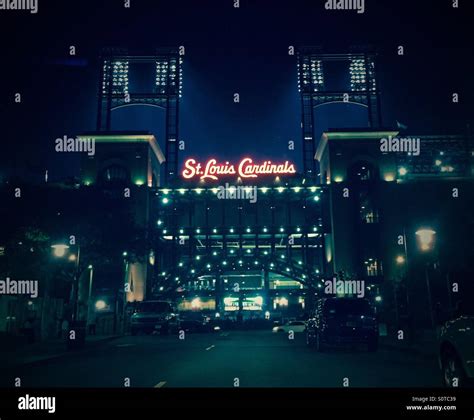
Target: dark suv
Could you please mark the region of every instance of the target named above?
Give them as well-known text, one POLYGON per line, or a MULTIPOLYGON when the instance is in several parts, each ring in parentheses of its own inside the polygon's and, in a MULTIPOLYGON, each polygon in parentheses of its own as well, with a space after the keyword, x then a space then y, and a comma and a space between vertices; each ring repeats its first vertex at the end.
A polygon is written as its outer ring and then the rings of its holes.
POLYGON ((322 351, 327 345, 348 344, 354 345, 359 344, 367 344, 369 351, 376 351, 378 346, 378 324, 374 312, 367 299, 355 298, 324 298, 318 301, 316 309, 308 321, 306 329, 306 341, 309 347, 315 347, 317 351, 322 351))

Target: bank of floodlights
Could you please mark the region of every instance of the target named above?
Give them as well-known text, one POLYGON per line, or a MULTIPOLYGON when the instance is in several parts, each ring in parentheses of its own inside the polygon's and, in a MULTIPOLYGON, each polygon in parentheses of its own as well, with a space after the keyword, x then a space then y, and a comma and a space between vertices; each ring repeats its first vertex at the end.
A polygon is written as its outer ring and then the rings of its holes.
MULTIPOLYGON (((298 89, 300 93, 302 89, 306 91, 311 90, 315 92, 322 90, 324 86, 324 80, 322 62, 321 60, 305 58, 301 65, 302 67, 298 73, 299 76, 298 81, 298 89)), ((296 65, 300 68, 300 62, 296 65)))
POLYGON ((129 94, 129 62, 125 60, 121 61, 117 61, 105 60, 103 66, 103 79, 102 90, 103 94, 107 94, 111 88, 111 94, 120 94, 125 95, 129 94), (112 82, 112 86, 109 85, 110 81, 112 82), (111 79, 109 76, 111 73, 111 79))
POLYGON ((163 94, 173 92, 177 92, 181 98, 182 96, 182 70, 181 66, 182 62, 182 58, 170 58, 156 61, 156 68, 155 85, 159 93, 163 94))

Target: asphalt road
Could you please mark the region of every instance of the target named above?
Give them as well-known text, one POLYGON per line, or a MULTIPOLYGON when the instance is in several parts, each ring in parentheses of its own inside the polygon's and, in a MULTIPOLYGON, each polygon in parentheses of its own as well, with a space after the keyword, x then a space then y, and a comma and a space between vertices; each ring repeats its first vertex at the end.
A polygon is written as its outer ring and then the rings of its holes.
POLYGON ((232 387, 237 384, 242 387, 342 387, 346 377, 351 387, 440 387, 440 376, 436 359, 400 351, 381 348, 376 353, 369 353, 362 349, 332 349, 320 354, 305 346, 304 334, 296 334, 295 339, 290 341, 287 334, 262 331, 232 331, 210 334, 187 334, 183 341, 176 336, 129 336, 107 342, 96 348, 31 365, 27 365, 12 369, 0 375, 0 387, 11 387, 15 377, 21 378, 23 387, 122 387, 129 383, 130 387, 232 387))

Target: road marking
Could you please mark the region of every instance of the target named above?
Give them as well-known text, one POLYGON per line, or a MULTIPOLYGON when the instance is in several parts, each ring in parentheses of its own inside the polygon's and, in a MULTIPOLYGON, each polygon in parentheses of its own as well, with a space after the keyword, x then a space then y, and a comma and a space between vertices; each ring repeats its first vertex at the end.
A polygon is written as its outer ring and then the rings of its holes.
POLYGON ((212 345, 208 347, 207 346, 206 351, 208 351, 215 347, 215 345, 212 345))
POLYGON ((119 344, 115 346, 117 347, 125 347, 136 346, 136 344, 124 343, 126 344, 119 344))
POLYGON ((160 388, 164 387, 164 386, 166 383, 166 381, 161 381, 163 382, 160 382, 153 387, 156 388, 160 388))

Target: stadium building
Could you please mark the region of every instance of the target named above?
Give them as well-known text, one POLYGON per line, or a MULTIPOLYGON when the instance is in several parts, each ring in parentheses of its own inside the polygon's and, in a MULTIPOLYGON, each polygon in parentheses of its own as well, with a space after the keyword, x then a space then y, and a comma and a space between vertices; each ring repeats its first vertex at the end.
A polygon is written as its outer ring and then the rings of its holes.
MULTIPOLYGON (((473 151, 470 133, 447 136, 433 135, 413 136, 383 127, 379 92, 376 79, 375 56, 367 53, 325 54, 311 48, 302 48, 297 56, 298 86, 301 102, 302 162, 256 160, 251 155, 235 161, 222 161, 213 155, 201 163, 191 156, 179 156, 178 114, 181 94, 182 60, 177 50, 162 51, 152 56, 135 56, 113 52, 103 58, 97 132, 82 135, 96 140, 96 155, 83 158, 83 184, 126 185, 132 189, 132 196, 140 196, 136 213, 149 232, 152 244, 144 262, 130 264, 125 282, 130 285, 129 301, 165 297, 176 298, 181 310, 203 310, 231 316, 240 313, 250 317, 268 317, 276 314, 299 315, 311 308, 315 298, 324 294, 324 280, 333 277, 364 280, 367 296, 380 306, 387 299, 406 300, 408 292, 398 299, 400 285, 409 278, 416 264, 408 267, 409 262, 418 261, 416 247, 421 231, 426 248, 426 232, 450 245, 463 231, 463 223, 474 224, 466 202, 472 193, 473 151), (111 131, 110 114, 114 109, 137 104, 161 107, 166 110, 166 135, 163 153, 154 136, 148 133, 120 133, 111 131), (356 129, 319 130, 315 125, 315 114, 321 106, 339 103, 365 108, 368 127, 356 129), (129 66, 135 61, 155 63, 157 84, 146 94, 133 94, 128 87, 129 66), (402 135, 419 146, 418 151, 382 146, 402 135), (336 65, 345 70, 345 82, 333 87, 330 70, 336 65)), ((443 259, 444 271, 439 278, 456 268, 462 271, 472 258, 472 247, 468 242, 452 267, 444 264, 449 252, 437 252, 435 260, 443 259)), ((434 299, 430 284, 411 281, 413 289, 428 287, 421 295, 434 299)))

